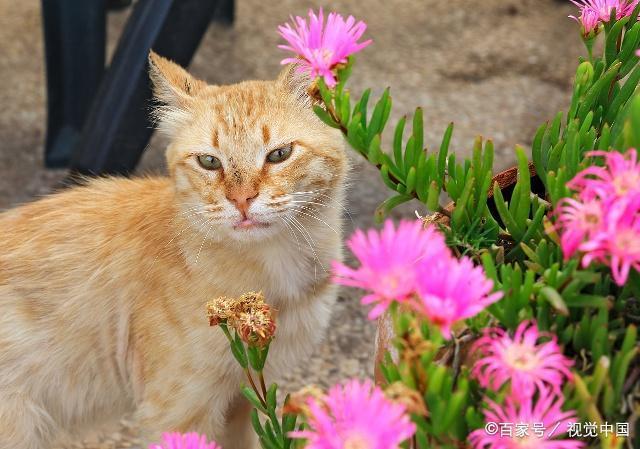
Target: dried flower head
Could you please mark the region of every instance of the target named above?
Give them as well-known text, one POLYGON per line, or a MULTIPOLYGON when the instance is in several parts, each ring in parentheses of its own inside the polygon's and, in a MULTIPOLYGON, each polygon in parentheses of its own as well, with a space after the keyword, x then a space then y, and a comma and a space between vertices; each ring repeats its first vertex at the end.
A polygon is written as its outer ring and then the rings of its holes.
POLYGON ((266 304, 264 295, 260 292, 248 292, 237 298, 232 298, 224 296, 219 297, 207 303, 206 307, 210 325, 214 326, 219 324, 229 322, 233 327, 233 321, 237 319, 241 313, 249 312, 256 307, 261 307, 266 304))
POLYGON ((267 304, 253 304, 233 318, 233 325, 242 340, 246 343, 253 346, 264 347, 272 340, 275 334, 276 326, 272 310, 267 304))
POLYGON ((400 357, 406 362, 408 366, 416 366, 418 370, 422 365, 421 363, 417 363, 421 358, 423 354, 431 352, 437 349, 437 345, 432 341, 424 338, 420 329, 421 325, 420 319, 414 316, 409 327, 407 333, 398 340, 401 345, 400 357))
POLYGON ((421 393, 409 387, 403 383, 398 381, 393 383, 385 388, 385 395, 393 402, 403 405, 408 413, 416 414, 422 416, 428 416, 428 411, 421 393))
POLYGON ((265 298, 262 292, 249 292, 244 294, 238 299, 242 307, 250 307, 262 305, 266 303, 265 298))
POLYGON ((221 296, 207 303, 206 308, 210 326, 215 326, 226 322, 237 315, 239 307, 239 300, 235 298, 230 298, 225 296, 221 296))
POLYGON ((311 411, 308 405, 311 400, 318 404, 322 404, 326 398, 326 394, 322 390, 322 389, 314 385, 308 385, 290 395, 283 408, 283 414, 292 414, 310 416, 311 411))

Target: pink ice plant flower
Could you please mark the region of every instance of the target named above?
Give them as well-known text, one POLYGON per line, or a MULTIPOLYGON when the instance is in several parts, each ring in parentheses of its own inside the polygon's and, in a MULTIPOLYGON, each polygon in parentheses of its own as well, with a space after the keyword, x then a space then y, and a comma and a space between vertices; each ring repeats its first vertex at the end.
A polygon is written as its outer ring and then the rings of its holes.
POLYGON ((173 433, 165 433, 161 436, 163 440, 161 444, 153 444, 149 445, 149 449, 222 449, 214 442, 207 442, 207 437, 194 432, 182 434, 175 432, 173 433))
POLYGON ((477 351, 482 357, 473 365, 472 376, 476 378, 482 387, 497 391, 506 384, 510 382, 510 391, 513 398, 525 399, 534 395, 536 390, 540 391, 550 389, 557 394, 561 395, 561 389, 565 381, 572 378, 571 367, 573 363, 570 359, 564 356, 555 336, 549 333, 540 333, 535 322, 525 321, 520 324, 512 337, 505 331, 499 328, 492 328, 484 331, 484 335, 474 343, 473 351, 477 351), (541 342, 541 338, 549 339, 541 342))
POLYGON ((563 230, 560 239, 561 245, 565 259, 572 257, 586 239, 590 238, 602 227, 604 218, 604 209, 601 200, 597 198, 593 198, 582 202, 572 198, 565 198, 561 200, 557 209, 558 224, 563 230))
POLYGON ((583 34, 588 35, 599 27, 601 23, 609 23, 612 13, 615 8, 617 20, 630 16, 640 0, 571 0, 580 10, 579 16, 569 16, 582 25, 583 30, 583 34))
POLYGON ((568 187, 579 192, 582 198, 589 198, 597 196, 608 202, 615 199, 629 195, 640 194, 640 163, 638 159, 637 150, 632 148, 624 154, 618 152, 592 151, 587 154, 593 157, 603 157, 605 166, 591 166, 581 171, 568 183, 568 187))
POLYGON ((569 431, 570 426, 577 422, 575 410, 563 411, 562 408, 564 400, 562 396, 558 396, 543 388, 539 393, 536 399, 529 397, 521 399, 510 395, 506 398, 503 406, 487 399, 488 406, 484 411, 486 426, 472 432, 469 436, 469 442, 474 449, 579 449, 584 447, 587 443, 574 439, 556 439, 569 431), (503 422, 506 426, 503 431, 500 427, 503 422))
POLYGON ((293 63, 298 65, 298 70, 309 73, 312 78, 323 77, 327 86, 332 87, 336 85, 336 78, 333 70, 337 65, 346 63, 349 56, 360 51, 370 44, 371 40, 359 42, 367 27, 365 22, 356 20, 353 16, 348 16, 346 20, 341 15, 334 12, 329 13, 325 24, 322 8, 317 15, 309 9, 309 22, 299 16, 292 18, 293 26, 287 23, 278 27, 280 35, 287 41, 288 45, 278 45, 281 49, 293 52, 296 56, 283 59, 280 63, 285 64, 293 63))
POLYGON ((581 253, 582 266, 587 266, 594 261, 610 266, 614 280, 620 286, 626 282, 632 268, 640 272, 640 165, 636 149, 630 149, 624 154, 616 152, 591 152, 590 156, 604 157, 604 166, 591 166, 580 172, 568 183, 568 187, 577 191, 577 199, 562 199, 556 211, 561 246, 565 259, 571 258, 577 251, 581 253))
POLYGON ((307 440, 305 449, 398 449, 402 442, 414 435, 416 428, 409 418, 403 405, 392 402, 384 395, 383 391, 369 380, 351 380, 344 384, 332 387, 325 398, 320 402, 316 399, 309 399, 308 404, 310 415, 307 420, 309 429, 289 433, 292 438, 303 438, 307 440))
POLYGON ((371 292, 362 298, 362 303, 366 305, 375 304, 369 315, 370 320, 382 315, 394 300, 404 302, 417 290, 417 266, 435 259, 447 259, 451 257, 443 236, 432 227, 425 229, 420 221, 403 221, 396 228, 391 220, 386 220, 382 231, 370 230, 366 233, 359 229, 346 243, 361 264, 356 270, 338 262, 333 262, 334 282, 348 286, 357 287, 371 292))
POLYGON ((426 318, 437 327, 445 338, 451 338, 451 329, 454 323, 474 316, 502 297, 502 292, 492 293, 493 287, 493 282, 487 278, 482 267, 476 265, 466 256, 459 259, 451 257, 439 257, 430 259, 428 263, 422 263, 417 268, 417 294, 410 303, 411 307, 426 318))
POLYGON ((582 264, 586 267, 594 260, 604 264, 610 266, 614 281, 619 285, 625 284, 632 268, 640 273, 640 193, 631 198, 620 199, 611 206, 604 221, 604 225, 586 242, 581 245, 580 249, 585 253, 582 259, 582 264))

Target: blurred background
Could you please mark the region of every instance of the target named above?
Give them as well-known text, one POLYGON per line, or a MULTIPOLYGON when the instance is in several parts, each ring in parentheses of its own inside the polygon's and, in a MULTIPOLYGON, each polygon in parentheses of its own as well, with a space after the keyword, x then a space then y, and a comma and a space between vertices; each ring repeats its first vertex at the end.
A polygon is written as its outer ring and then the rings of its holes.
MULTIPOLYGON (((437 148, 448 122, 456 122, 452 149, 461 155, 468 155, 477 134, 495 140, 497 170, 512 164, 514 144, 528 146, 537 127, 568 106, 571 83, 578 56, 584 52, 576 23, 567 17, 577 9, 567 0, 361 0, 357 1, 261 0, 199 0, 206 16, 190 10, 172 22, 164 9, 181 0, 140 0, 129 6, 125 0, 116 8, 77 22, 64 22, 60 10, 78 13, 91 2, 105 6, 105 0, 0 0, 0 210, 33 200, 58 188, 69 173, 63 158, 55 159, 52 149, 75 160, 79 173, 105 162, 104 143, 108 141, 112 172, 125 159, 135 175, 164 172, 164 141, 155 135, 146 144, 147 123, 134 130, 126 128, 137 121, 127 119, 129 113, 138 118, 148 112, 148 102, 132 100, 148 89, 144 64, 136 55, 149 35, 130 24, 133 17, 157 21, 152 41, 181 54, 178 60, 188 62, 189 45, 195 52, 189 68, 195 76, 218 85, 249 79, 272 79, 278 74, 283 53, 278 48, 277 25, 319 6, 364 20, 369 26, 366 36, 375 42, 359 55, 349 88, 356 94, 372 86, 376 95, 390 85, 394 104, 391 123, 420 105, 424 108, 427 147, 437 148), (97 45, 97 59, 80 31, 96 37, 95 26, 105 31, 104 51, 97 45), (47 133, 47 121, 60 128, 68 115, 78 134, 47 133), (47 99, 60 103, 62 93, 75 110, 57 109, 56 116, 47 116, 47 99), (183 44, 178 38, 191 23, 203 24, 203 16, 209 22, 191 33, 183 44), (49 75, 55 75, 56 90, 47 92, 46 51, 50 53, 49 75), (65 67, 93 65, 91 69, 76 71, 74 76, 60 76, 62 63, 65 67), (144 142, 140 164, 130 163, 138 141, 144 142), (118 65, 105 72, 94 67, 108 67, 116 49, 121 53, 118 65), (53 38, 44 45, 43 10, 48 10, 47 35, 53 38), (119 43, 124 29, 132 41, 119 43), (49 151, 48 164, 59 168, 45 168, 45 150, 49 151), (86 87, 87 83, 97 86, 98 92, 86 87), (84 31, 69 27, 84 26, 84 31)), ((333 325, 326 340, 313 357, 291 372, 282 389, 290 391, 308 382, 326 386, 346 377, 371 375, 375 328, 359 305, 357 293, 344 291, 334 313, 333 325)), ((347 219, 346 231, 373 225, 373 210, 388 195, 376 171, 355 157, 348 208, 354 221, 347 219)), ((90 435, 77 447, 127 447, 131 445, 126 429, 90 435)), ((417 205, 407 205, 396 214, 412 214, 417 205)))

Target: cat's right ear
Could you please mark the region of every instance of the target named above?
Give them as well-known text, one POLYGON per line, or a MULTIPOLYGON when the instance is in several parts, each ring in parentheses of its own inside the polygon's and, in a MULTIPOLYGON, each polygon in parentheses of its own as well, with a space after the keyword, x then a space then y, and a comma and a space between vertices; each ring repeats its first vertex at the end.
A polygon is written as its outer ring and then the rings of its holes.
POLYGON ((299 104, 310 108, 314 101, 309 91, 311 87, 312 81, 309 75, 305 72, 300 70, 293 64, 289 64, 281 71, 276 81, 284 90, 295 97, 299 104))
POLYGON ((170 107, 181 108, 185 108, 189 104, 191 98, 196 95, 208 85, 204 82, 195 78, 179 65, 159 55, 152 50, 149 52, 149 67, 150 77, 152 81, 154 97, 160 102, 170 107))

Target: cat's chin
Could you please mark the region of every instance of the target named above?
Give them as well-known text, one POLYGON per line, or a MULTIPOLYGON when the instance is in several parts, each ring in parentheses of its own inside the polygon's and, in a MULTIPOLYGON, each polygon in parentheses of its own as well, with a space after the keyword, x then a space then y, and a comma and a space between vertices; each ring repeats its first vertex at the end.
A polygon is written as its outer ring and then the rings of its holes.
POLYGON ((230 224, 229 228, 227 228, 227 233, 234 239, 241 242, 246 242, 265 239, 271 237, 273 237, 281 232, 281 230, 277 223, 257 220, 253 219, 248 219, 230 224))
POLYGON ((245 219, 233 225, 234 230, 238 231, 239 230, 248 230, 246 231, 263 228, 267 228, 271 226, 271 223, 264 222, 252 219, 245 219))

